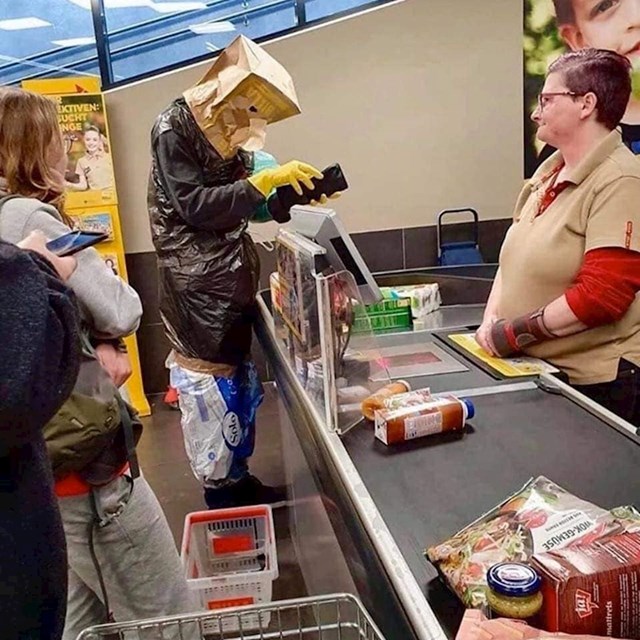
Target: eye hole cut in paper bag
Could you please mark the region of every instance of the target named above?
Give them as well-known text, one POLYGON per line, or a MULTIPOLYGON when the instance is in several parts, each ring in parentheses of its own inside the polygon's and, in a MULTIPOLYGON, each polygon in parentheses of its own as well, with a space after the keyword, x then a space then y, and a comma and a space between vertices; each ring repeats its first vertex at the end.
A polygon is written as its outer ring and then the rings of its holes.
POLYGON ((264 129, 266 125, 277 122, 300 113, 299 103, 291 76, 280 64, 258 45, 244 36, 239 36, 222 52, 205 76, 193 87, 184 92, 184 97, 198 125, 214 148, 224 158, 230 158, 240 147, 250 151, 260 150, 264 143, 264 129))

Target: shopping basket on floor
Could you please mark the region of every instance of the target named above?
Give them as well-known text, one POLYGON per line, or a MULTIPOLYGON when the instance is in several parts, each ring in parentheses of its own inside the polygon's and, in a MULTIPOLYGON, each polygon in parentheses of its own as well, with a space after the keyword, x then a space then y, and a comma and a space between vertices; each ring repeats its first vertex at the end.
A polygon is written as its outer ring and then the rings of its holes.
POLYGON ((259 640, 293 638, 301 640, 386 640, 357 597, 347 594, 334 594, 324 596, 303 598, 197 614, 168 617, 151 620, 94 626, 81 633, 77 640, 259 640), (212 634, 205 630, 213 624, 219 629, 224 627, 232 620, 237 629, 236 633, 218 632, 212 634), (247 628, 244 623, 247 617, 263 619, 269 616, 270 624, 263 624, 258 628, 247 628))
MULTIPOLYGON (((270 602, 272 597, 272 583, 278 576, 278 566, 274 524, 271 507, 267 505, 211 510, 186 514, 182 541, 181 558, 189 587, 196 596, 199 608, 203 610, 219 610, 231 607, 270 602)), ((226 619, 221 630, 230 631, 237 629, 235 619, 226 619)), ((269 625, 268 613, 262 621, 257 614, 253 616, 253 627, 258 628, 261 623, 269 625)), ((212 621, 206 625, 206 632, 219 631, 218 622, 212 621)), ((250 616, 245 616, 245 627, 249 626, 250 616)))
POLYGON ((438 264, 441 266, 454 266, 459 265, 482 264, 484 261, 479 249, 479 217, 476 210, 469 207, 454 209, 446 209, 439 213, 437 221, 438 264), (472 240, 446 242, 443 241, 443 221, 446 216, 459 213, 470 213, 472 217, 472 240))

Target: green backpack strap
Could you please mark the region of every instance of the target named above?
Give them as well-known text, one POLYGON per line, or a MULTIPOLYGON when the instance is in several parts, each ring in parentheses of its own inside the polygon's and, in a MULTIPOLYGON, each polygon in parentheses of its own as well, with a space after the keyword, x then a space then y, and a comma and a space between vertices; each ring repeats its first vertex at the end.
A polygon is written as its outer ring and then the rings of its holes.
POLYGON ((118 392, 117 398, 120 409, 121 421, 124 436, 124 440, 129 467, 132 479, 140 477, 140 470, 136 447, 136 436, 132 419, 131 414, 127 405, 118 392))

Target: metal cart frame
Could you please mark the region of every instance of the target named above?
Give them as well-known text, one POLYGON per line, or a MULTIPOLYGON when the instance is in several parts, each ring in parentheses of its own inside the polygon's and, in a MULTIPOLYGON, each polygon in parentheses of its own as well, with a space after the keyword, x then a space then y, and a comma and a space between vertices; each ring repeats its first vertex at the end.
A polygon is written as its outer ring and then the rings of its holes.
POLYGON ((332 594, 330 595, 286 600, 209 612, 166 617, 147 620, 94 626, 82 632, 76 640, 263 640, 292 638, 302 640, 386 640, 358 598, 350 594, 332 594), (234 631, 222 631, 225 620, 233 622, 238 629, 234 631), (255 624, 256 614, 267 621, 256 628, 255 624), (220 630, 213 632, 206 630, 213 623, 217 623, 220 630), (255 623, 247 626, 246 619, 250 619, 255 623))

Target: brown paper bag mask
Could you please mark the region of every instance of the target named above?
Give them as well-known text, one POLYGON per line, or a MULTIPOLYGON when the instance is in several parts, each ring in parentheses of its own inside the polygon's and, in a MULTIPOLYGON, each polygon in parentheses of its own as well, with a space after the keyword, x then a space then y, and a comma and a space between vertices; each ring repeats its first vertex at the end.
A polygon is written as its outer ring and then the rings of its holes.
POLYGON ((224 158, 229 158, 240 148, 255 152, 263 147, 266 125, 299 114, 300 109, 292 79, 286 70, 259 46, 244 36, 239 36, 222 52, 205 76, 193 87, 184 92, 184 97, 198 125, 214 148, 224 158))

